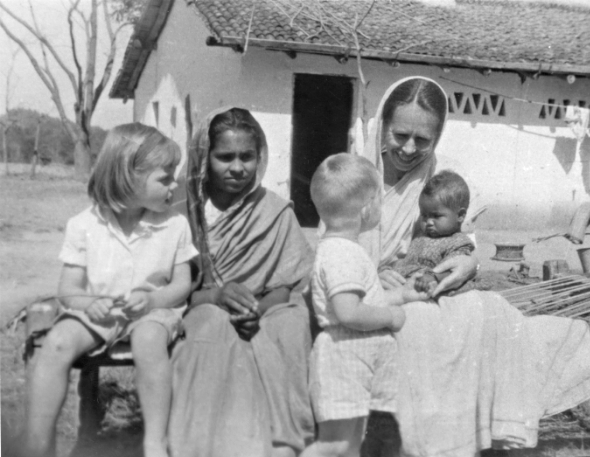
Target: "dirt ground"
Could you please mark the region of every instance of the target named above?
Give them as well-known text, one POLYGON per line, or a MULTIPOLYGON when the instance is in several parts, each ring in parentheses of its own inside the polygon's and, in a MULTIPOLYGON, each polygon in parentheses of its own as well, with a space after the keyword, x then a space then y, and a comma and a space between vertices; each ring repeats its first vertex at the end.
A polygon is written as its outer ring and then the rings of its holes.
MULTIPOLYGON (((19 309, 35 299, 55 293, 61 265, 57 258, 63 239, 66 220, 89 205, 83 184, 72 180, 70 169, 43 167, 34 181, 23 173, 0 177, 0 315, 2 455, 10 455, 9 445, 21 426, 24 410, 25 369, 22 357, 24 339, 22 326, 13 331, 6 329, 6 325, 19 309)), ((100 437, 87 448, 75 450, 77 455, 139 456, 142 429, 137 400, 134 392, 131 367, 101 371, 101 400, 108 405, 107 414, 100 437)), ((490 260, 495 253, 495 243, 505 241, 526 243, 524 254, 531 267, 531 274, 540 276, 543 261, 551 259, 565 259, 571 268, 579 271, 581 267, 574 246, 561 237, 534 244, 532 238, 551 235, 543 231, 533 232, 479 231, 478 236, 478 253, 482 266, 480 284, 489 289, 498 290, 516 286, 506 278, 509 270, 518 264, 490 260)), ((579 415, 565 414, 545 422, 540 448, 534 450, 514 452, 510 455, 529 456, 535 455, 567 457, 590 457, 590 422, 587 429, 581 428, 579 415)), ((74 371, 67 401, 58 426, 58 457, 69 455, 76 444, 77 412, 77 397, 75 389, 77 375, 74 371)))

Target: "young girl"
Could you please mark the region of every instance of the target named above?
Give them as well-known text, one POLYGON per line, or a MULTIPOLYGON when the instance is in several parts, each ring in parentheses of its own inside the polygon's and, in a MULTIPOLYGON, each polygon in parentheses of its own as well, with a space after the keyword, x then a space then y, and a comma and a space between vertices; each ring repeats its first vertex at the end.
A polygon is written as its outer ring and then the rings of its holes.
POLYGON ((29 457, 47 455, 53 445, 56 421, 66 396, 69 372, 75 360, 84 354, 95 354, 108 350, 118 341, 129 339, 136 368, 136 383, 145 424, 144 453, 145 457, 163 457, 167 455, 166 433, 171 399, 171 371, 167 347, 181 332, 181 308, 189 293, 191 280, 188 261, 198 253, 191 242, 190 228, 185 218, 171 209, 172 195, 176 186, 174 171, 180 160, 180 151, 176 144, 153 128, 137 123, 117 126, 108 133, 87 187, 94 205, 69 220, 60 259, 64 262, 58 292, 65 309, 48 334, 32 369, 27 395, 25 454, 29 457))
POLYGON ((352 154, 342 153, 328 157, 318 168, 311 181, 311 196, 326 230, 318 244, 311 280, 312 300, 322 331, 315 340, 310 363, 310 388, 314 412, 319 425, 319 439, 305 450, 301 457, 338 456, 358 456, 369 410, 383 411, 391 413, 395 412, 395 365, 396 343, 392 333, 400 331, 405 321, 405 311, 398 305, 427 298, 425 293, 416 291, 409 280, 408 286, 385 291, 380 283, 375 265, 358 242, 359 235, 378 226, 381 215, 381 192, 380 177, 376 169, 367 159, 352 154))

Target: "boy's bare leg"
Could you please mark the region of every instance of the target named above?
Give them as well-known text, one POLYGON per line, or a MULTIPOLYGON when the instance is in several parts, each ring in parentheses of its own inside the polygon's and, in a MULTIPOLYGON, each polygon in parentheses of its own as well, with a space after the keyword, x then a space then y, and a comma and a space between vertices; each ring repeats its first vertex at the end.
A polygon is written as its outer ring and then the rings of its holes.
POLYGON ((359 417, 350 419, 319 422, 319 435, 317 441, 304 450, 300 457, 359 457, 366 424, 366 417, 359 417))
POLYGON ((167 348, 168 336, 166 328, 157 322, 148 322, 143 323, 133 330, 131 337, 131 342, 134 362, 136 367, 136 385, 144 421, 144 457, 168 457, 166 436, 171 404, 171 366, 167 348))
POLYGON ((56 323, 47 335, 31 369, 27 385, 26 408, 26 426, 22 454, 28 457, 46 456, 51 452, 55 435, 55 426, 62 406, 66 398, 69 378, 69 372, 75 360, 99 344, 101 340, 77 319, 66 318, 56 323))

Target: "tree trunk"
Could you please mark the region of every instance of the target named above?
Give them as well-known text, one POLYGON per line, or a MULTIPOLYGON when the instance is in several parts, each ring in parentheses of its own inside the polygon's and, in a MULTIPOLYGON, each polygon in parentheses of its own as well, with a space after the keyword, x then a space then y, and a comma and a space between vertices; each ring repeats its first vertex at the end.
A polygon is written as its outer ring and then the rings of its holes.
POLYGON ((74 158, 76 179, 83 181, 87 180, 90 174, 91 167, 90 158, 90 145, 88 136, 83 133, 81 133, 75 143, 74 158))

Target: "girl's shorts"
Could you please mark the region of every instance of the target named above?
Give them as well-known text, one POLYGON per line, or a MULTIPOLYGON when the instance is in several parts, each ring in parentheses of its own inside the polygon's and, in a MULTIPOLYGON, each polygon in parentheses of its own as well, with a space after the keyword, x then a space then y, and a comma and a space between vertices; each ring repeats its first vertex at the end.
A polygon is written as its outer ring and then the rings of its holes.
MULTIPOLYGON (((147 314, 135 320, 128 318, 121 310, 116 308, 112 310, 106 320, 99 323, 93 322, 85 312, 80 310, 76 310, 66 309, 56 318, 56 322, 65 318, 73 318, 79 321, 87 328, 100 337, 105 342, 92 350, 87 354, 92 356, 99 354, 107 350, 110 352, 114 345, 119 342, 128 342, 132 331, 143 323, 148 322, 155 322, 161 325, 166 329, 168 336, 167 344, 170 345, 180 336, 184 333, 182 322, 182 315, 185 307, 180 308, 158 308, 151 311, 147 314)), ((119 358, 127 358, 128 351, 124 351, 119 358)))
POLYGON ((397 381, 396 359, 397 345, 391 331, 385 329, 368 332, 357 331, 340 326, 329 326, 315 340, 311 356, 310 371, 310 388, 315 417, 317 421, 337 420, 368 416, 370 410, 395 412, 395 401, 397 381))

